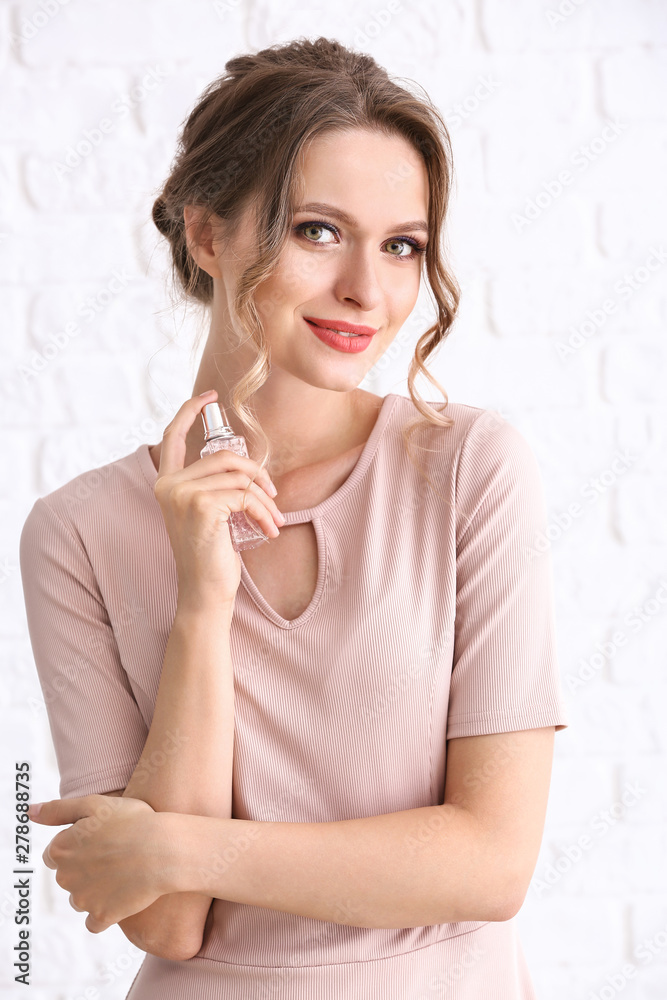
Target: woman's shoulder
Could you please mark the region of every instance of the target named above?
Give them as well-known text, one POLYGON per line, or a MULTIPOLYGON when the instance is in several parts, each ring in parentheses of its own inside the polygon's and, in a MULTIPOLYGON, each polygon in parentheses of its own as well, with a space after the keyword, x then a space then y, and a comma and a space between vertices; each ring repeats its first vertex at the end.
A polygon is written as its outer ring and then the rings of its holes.
POLYGON ((428 423, 410 397, 398 395, 398 412, 403 419, 399 423, 399 431, 419 418, 421 425, 414 435, 414 441, 432 449, 436 454, 454 457, 459 455, 464 448, 467 453, 494 446, 501 449, 526 441, 507 416, 498 410, 449 400, 443 409, 443 401, 427 400, 423 401, 450 421, 448 427, 432 422, 428 423))
POLYGON ((23 527, 23 536, 40 531, 45 524, 58 525, 82 541, 93 532, 136 523, 137 508, 145 504, 146 496, 153 498, 153 490, 147 473, 146 462, 152 463, 147 445, 142 445, 133 452, 117 458, 113 457, 103 465, 83 471, 35 500, 23 527), (131 507, 134 516, 127 522, 131 507))
MULTIPOLYGON (((518 489, 525 491, 534 489, 537 497, 541 488, 541 474, 538 458, 524 435, 508 416, 495 409, 449 401, 443 410, 441 401, 425 400, 429 405, 451 419, 448 426, 422 422, 423 429, 416 431, 411 440, 420 465, 434 481, 452 480, 454 492, 461 495, 480 496, 489 490, 518 489)), ((401 396, 397 405, 402 419, 396 422, 396 434, 402 436, 403 432, 420 413, 410 398, 401 396)), ((397 455, 396 448, 391 448, 392 454, 397 455)))

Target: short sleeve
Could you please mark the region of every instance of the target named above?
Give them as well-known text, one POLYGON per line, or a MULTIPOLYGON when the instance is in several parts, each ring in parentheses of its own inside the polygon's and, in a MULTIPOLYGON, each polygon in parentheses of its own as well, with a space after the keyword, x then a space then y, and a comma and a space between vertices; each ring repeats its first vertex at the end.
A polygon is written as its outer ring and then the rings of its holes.
POLYGON ((561 687, 557 660, 551 560, 549 550, 539 543, 545 538, 546 509, 537 459, 519 431, 493 411, 484 410, 471 425, 460 449, 456 473, 456 603, 454 648, 447 723, 447 739, 552 726, 558 731, 569 725, 561 687))
POLYGON ((149 734, 123 668, 114 634, 90 561, 80 538, 72 531, 43 498, 37 499, 21 531, 19 558, 29 634, 60 773, 60 798, 71 797, 124 788, 135 770, 149 734))

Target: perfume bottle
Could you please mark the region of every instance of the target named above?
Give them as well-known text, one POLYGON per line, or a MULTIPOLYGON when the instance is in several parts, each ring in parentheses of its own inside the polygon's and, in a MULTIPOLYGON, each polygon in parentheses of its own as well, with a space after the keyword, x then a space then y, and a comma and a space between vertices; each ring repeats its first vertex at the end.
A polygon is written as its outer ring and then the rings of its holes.
MULTIPOLYGON (((226 415, 217 402, 213 402, 204 406, 201 414, 204 426, 206 443, 200 453, 200 458, 221 450, 229 450, 243 457, 248 457, 245 437, 235 434, 233 430, 227 423, 226 415)), ((235 551, 253 548, 269 539, 257 522, 243 511, 232 511, 228 520, 232 545, 235 551)))

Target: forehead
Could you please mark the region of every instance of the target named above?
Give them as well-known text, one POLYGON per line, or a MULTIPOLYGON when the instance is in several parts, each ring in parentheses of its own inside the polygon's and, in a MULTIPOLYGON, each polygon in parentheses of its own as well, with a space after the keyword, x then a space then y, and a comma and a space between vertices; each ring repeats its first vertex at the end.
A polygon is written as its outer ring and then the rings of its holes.
POLYGON ((325 203, 337 206, 358 220, 368 219, 379 212, 393 219, 427 219, 429 193, 427 171, 421 155, 403 136, 360 129, 343 132, 320 134, 304 145, 298 161, 295 206, 307 203, 325 203))

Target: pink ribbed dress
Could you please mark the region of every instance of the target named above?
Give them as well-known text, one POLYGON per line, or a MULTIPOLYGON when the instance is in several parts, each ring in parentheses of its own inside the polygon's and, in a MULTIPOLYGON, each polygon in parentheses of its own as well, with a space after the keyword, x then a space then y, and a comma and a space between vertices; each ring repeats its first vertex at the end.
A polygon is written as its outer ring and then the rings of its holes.
MULTIPOLYGON (((413 440, 434 450, 417 453, 434 486, 425 484, 405 453, 400 430, 417 413, 409 397, 389 393, 355 467, 336 492, 313 508, 286 513, 287 524, 313 521, 318 547, 318 581, 310 605, 294 621, 285 620, 266 603, 243 565, 231 630, 235 691, 234 817, 258 821, 321 822, 377 815, 443 803, 447 739, 567 724, 556 657, 550 558, 535 545, 547 521, 537 461, 522 435, 494 411, 449 402, 452 428, 427 428, 413 440)), ((124 788, 137 765, 151 723, 165 649, 176 609, 177 583, 173 553, 153 487, 157 475, 146 444, 133 453, 80 476, 35 502, 22 531, 20 557, 29 631, 59 767, 61 798, 124 788)), ((213 901, 213 921, 199 954, 188 961, 174 962, 146 955, 127 1000, 437 1000, 535 1000, 514 919, 502 922, 470 921, 401 929, 371 929, 332 923, 219 899, 213 901)))

